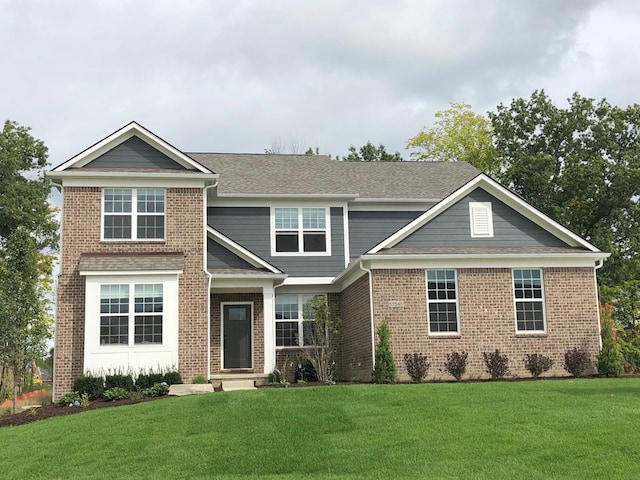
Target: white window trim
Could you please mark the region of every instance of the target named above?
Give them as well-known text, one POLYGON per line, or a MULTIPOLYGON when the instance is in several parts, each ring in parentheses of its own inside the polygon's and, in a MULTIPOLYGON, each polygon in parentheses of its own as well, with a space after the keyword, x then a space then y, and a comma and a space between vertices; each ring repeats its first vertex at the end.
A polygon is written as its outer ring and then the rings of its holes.
POLYGON ((546 316, 545 288, 544 273, 542 268, 532 267, 516 268, 512 269, 511 288, 513 297, 515 332, 518 336, 523 335, 538 335, 547 333, 547 314, 546 316), (538 270, 540 273, 542 299, 517 299, 515 295, 515 282, 514 271, 517 270, 538 270), (517 307, 517 302, 528 301, 540 302, 542 306, 543 322, 543 330, 518 330, 517 307))
POLYGON ((167 231, 167 192, 166 188, 148 187, 141 187, 137 188, 127 187, 106 187, 102 189, 101 212, 101 241, 108 242, 162 242, 166 241, 167 231), (132 212, 105 212, 105 191, 115 189, 132 190, 132 212), (137 200, 138 190, 162 190, 164 194, 164 213, 159 213, 137 212, 137 200), (124 215, 130 213, 132 221, 130 238, 105 238, 105 217, 113 215, 124 215), (163 238, 137 238, 137 220, 139 215, 144 216, 162 216, 164 220, 163 238))
POLYGON ((472 238, 490 238, 494 236, 492 210, 492 206, 491 202, 469 202, 469 207, 470 229, 472 238))
POLYGON ((428 335, 436 337, 461 337, 460 324, 459 297, 458 288, 458 278, 456 269, 448 268, 438 268, 436 269, 425 269, 425 276, 426 297, 427 307, 427 319, 428 335), (454 271, 455 293, 455 302, 448 300, 441 300, 437 299, 433 300, 429 300, 428 275, 428 271, 445 271, 450 270, 454 271), (455 303, 456 307, 456 319, 457 327, 455 332, 431 332, 429 304, 431 303, 455 303))
POLYGON ((306 319, 303 317, 304 309, 304 304, 303 297, 308 297, 323 296, 328 303, 328 298, 327 293, 307 292, 283 292, 274 296, 274 345, 277 350, 298 349, 313 346, 311 345, 304 345, 304 339, 303 322, 312 319, 306 319), (280 322, 294 322, 294 321, 298 323, 298 338, 302 340, 303 345, 285 346, 279 346, 275 343, 277 342, 276 324, 280 322), (277 301, 277 295, 296 295, 298 300, 298 313, 299 317, 296 319, 277 319, 275 316, 277 301))
POLYGON ((310 204, 300 205, 301 206, 286 205, 270 206, 270 226, 271 248, 271 256, 285 256, 289 257, 296 256, 331 256, 331 220, 330 207, 325 205, 310 204), (282 208, 294 208, 298 210, 298 252, 276 252, 276 245, 275 210, 282 208), (324 231, 326 236, 326 251, 322 252, 305 252, 301 250, 304 248, 303 235, 304 231, 302 220, 302 208, 321 208, 325 210, 325 229, 312 229, 308 231, 324 231))
POLYGON ((227 301, 220 303, 220 371, 237 370, 239 369, 225 369, 224 364, 224 311, 224 307, 230 305, 232 306, 237 305, 250 305, 251 325, 251 366, 244 369, 240 369, 238 370, 253 369, 255 364, 255 336, 254 301, 227 301))

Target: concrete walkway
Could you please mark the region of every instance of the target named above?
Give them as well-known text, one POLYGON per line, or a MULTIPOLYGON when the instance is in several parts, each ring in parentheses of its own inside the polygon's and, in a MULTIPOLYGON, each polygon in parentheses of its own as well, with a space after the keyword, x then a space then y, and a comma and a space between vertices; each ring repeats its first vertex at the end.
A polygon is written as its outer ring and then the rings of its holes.
POLYGON ((171 385, 169 391, 169 395, 176 396, 181 396, 199 394, 212 393, 214 392, 213 385, 209 383, 205 384, 177 384, 171 385))

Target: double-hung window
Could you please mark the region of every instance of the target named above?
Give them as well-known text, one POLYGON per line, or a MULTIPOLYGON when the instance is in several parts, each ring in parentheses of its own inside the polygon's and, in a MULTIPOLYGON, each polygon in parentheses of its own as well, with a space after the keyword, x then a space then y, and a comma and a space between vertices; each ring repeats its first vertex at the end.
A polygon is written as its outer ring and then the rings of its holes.
POLYGON ((516 320, 517 332, 546 332, 545 323, 543 285, 542 271, 539 269, 513 269, 513 282, 515 302, 516 320))
POLYGON ((426 274, 427 280, 427 291, 429 334, 459 334, 459 329, 457 295, 456 274, 455 270, 427 270, 426 274))
POLYGON ((275 301, 275 315, 276 347, 295 347, 313 344, 313 328, 308 322, 313 321, 313 313, 308 307, 307 302, 323 295, 307 294, 277 294, 275 301))
POLYGON ((116 188, 105 188, 103 192, 103 239, 108 240, 161 240, 165 238, 165 189, 138 189, 116 188))
POLYGON ((100 345, 162 344, 163 316, 163 284, 102 284, 100 288, 100 345))
POLYGON ((329 253, 329 242, 328 227, 329 221, 326 207, 305 207, 301 208, 295 207, 275 207, 273 211, 273 246, 272 250, 274 254, 324 254, 329 253))

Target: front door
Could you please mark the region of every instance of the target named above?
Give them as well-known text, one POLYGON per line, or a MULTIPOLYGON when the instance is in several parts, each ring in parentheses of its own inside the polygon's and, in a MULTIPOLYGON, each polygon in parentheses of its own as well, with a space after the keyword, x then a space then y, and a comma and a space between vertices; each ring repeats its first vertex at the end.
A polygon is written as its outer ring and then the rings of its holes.
POLYGON ((223 304, 223 369, 241 369, 253 367, 252 350, 252 306, 249 304, 223 304))

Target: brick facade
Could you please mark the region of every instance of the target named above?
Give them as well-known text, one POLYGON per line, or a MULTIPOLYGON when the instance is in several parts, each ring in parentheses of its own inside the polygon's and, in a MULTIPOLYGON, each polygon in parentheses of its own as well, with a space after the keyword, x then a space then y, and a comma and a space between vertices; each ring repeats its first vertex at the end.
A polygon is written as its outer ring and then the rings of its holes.
POLYGON ((203 232, 203 188, 167 188, 166 193, 166 241, 139 242, 135 241, 101 241, 102 189, 97 187, 65 187, 63 192, 62 243, 61 272, 58 278, 56 324, 56 343, 54 375, 55 400, 72 388, 73 380, 83 372, 84 348, 85 280, 78 272, 78 262, 82 253, 118 253, 183 252, 185 256, 184 272, 179 277, 179 369, 186 380, 207 371, 207 297, 208 279, 202 268, 204 251, 203 232))
POLYGON ((545 376, 567 376, 562 366, 565 351, 574 347, 585 349, 593 361, 599 350, 599 332, 597 300, 593 268, 543 268, 547 333, 534 335, 516 334, 514 301, 511 269, 505 268, 457 269, 460 334, 449 337, 437 337, 428 335, 425 270, 419 269, 389 270, 373 270, 375 325, 389 320, 392 346, 400 381, 409 380, 403 361, 404 353, 424 352, 431 364, 428 379, 452 379, 448 374, 440 372, 447 354, 454 351, 465 351, 469 353, 466 378, 488 378, 481 352, 498 349, 509 357, 511 373, 520 377, 530 377, 529 372, 524 367, 523 360, 526 354, 541 353, 555 360, 552 368, 545 376))

